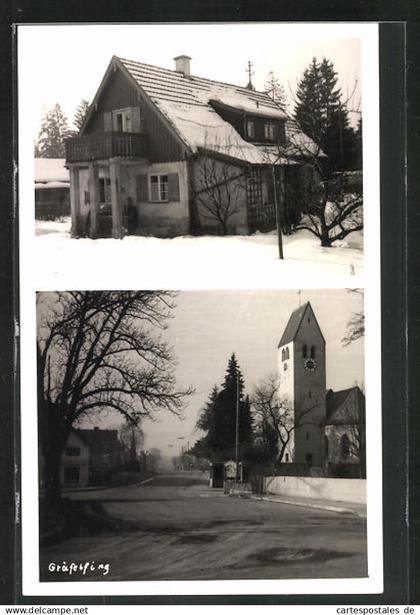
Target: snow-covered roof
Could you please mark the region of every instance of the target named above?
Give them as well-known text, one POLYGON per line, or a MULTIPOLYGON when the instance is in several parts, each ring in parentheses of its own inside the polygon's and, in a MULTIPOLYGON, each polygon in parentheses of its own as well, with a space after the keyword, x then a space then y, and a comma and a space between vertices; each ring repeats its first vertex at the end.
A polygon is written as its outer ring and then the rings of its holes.
POLYGON ((59 158, 35 158, 35 183, 60 182, 69 182, 69 171, 65 167, 65 159, 59 158))
POLYGON ((281 156, 299 155, 293 145, 300 141, 316 147, 310 139, 301 133, 294 122, 276 104, 265 92, 254 91, 247 88, 194 76, 185 76, 180 72, 121 58, 114 58, 120 64, 147 95, 165 117, 182 141, 194 152, 205 149, 253 164, 284 163, 286 159, 281 156), (283 146, 269 146, 250 143, 244 140, 231 124, 224 120, 213 107, 210 101, 253 114, 276 119, 284 119, 286 124, 286 138, 288 142, 283 146))
POLYGON ((40 182, 42 183, 36 182, 35 184, 35 188, 38 189, 42 189, 61 188, 65 188, 69 189, 71 183, 67 182, 59 182, 53 181, 51 182, 44 182, 46 183, 40 182))

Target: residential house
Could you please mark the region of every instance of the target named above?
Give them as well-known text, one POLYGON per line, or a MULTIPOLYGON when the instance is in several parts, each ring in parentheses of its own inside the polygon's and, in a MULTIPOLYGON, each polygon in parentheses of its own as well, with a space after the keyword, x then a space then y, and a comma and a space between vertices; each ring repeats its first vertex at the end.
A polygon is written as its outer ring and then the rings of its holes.
POLYGON ((96 427, 92 429, 72 429, 62 456, 60 466, 60 481, 63 486, 85 486, 89 484, 103 484, 113 472, 117 470, 121 463, 121 449, 117 430, 100 429, 96 427))
POLYGON ((121 239, 126 233, 167 237, 188 234, 219 233, 249 233, 276 227, 276 209, 281 210, 282 221, 286 225, 300 213, 304 187, 311 181, 312 171, 305 156, 316 150, 314 144, 267 94, 253 89, 202 78, 191 74, 190 57, 183 55, 175 58, 175 71, 113 56, 78 135, 66 140, 66 164, 70 172, 71 194, 72 236, 110 236, 121 239), (296 186, 296 190, 287 192, 287 186, 296 186))
POLYGON ((65 165, 65 159, 35 158, 35 217, 38 219, 56 219, 61 217, 70 215, 70 185, 69 172, 65 165))

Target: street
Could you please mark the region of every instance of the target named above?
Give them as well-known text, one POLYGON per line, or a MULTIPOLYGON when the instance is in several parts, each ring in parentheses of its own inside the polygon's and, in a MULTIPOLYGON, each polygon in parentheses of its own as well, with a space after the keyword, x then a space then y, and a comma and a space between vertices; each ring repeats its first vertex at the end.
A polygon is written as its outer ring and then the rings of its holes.
POLYGON ((158 475, 144 484, 92 491, 83 491, 67 494, 72 505, 92 512, 93 522, 82 524, 78 531, 57 544, 40 547, 41 581, 93 580, 176 580, 310 578, 367 577, 366 520, 353 515, 239 497, 228 497, 219 489, 209 489, 207 478, 199 472, 166 472, 158 475), (49 572, 48 566, 69 563, 96 562, 86 573, 49 572), (104 567, 98 568, 98 563, 109 564, 108 572, 104 574, 104 567))

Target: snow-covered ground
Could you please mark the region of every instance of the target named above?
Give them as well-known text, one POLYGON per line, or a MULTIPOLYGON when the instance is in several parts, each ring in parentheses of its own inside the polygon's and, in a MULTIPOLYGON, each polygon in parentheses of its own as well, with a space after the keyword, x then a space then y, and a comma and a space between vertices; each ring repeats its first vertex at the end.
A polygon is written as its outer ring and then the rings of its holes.
POLYGON ((48 277, 48 286, 54 287, 54 279, 61 288, 63 279, 74 282, 74 288, 81 287, 83 279, 94 279, 96 288, 108 285, 111 278, 120 282, 121 288, 134 288, 137 281, 143 288, 245 288, 250 287, 269 288, 281 286, 329 286, 328 279, 334 287, 340 278, 340 285, 356 286, 363 284, 363 234, 358 232, 351 234, 346 240, 328 248, 321 247, 319 242, 311 233, 304 231, 283 237, 284 260, 279 259, 276 233, 257 233, 251 236, 239 236, 219 237, 211 236, 162 239, 152 237, 128 236, 121 241, 112 239, 70 239, 70 219, 59 221, 36 221, 36 236, 34 244, 38 266, 36 271, 53 271, 48 277))

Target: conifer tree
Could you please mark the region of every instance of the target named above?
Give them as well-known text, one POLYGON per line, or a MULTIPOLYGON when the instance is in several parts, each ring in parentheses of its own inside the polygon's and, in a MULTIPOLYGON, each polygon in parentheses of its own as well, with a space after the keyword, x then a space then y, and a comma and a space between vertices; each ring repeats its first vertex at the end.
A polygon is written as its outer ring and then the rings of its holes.
POLYGON ((65 153, 64 140, 72 134, 69 128, 68 121, 59 103, 56 103, 53 108, 48 110, 43 117, 39 134, 35 146, 35 157, 46 158, 65 158, 65 153))
POLYGON ((345 170, 352 167, 352 161, 354 157, 355 135, 349 124, 348 114, 345 102, 342 102, 342 93, 338 83, 338 75, 334 68, 333 63, 325 58, 320 63, 315 57, 305 71, 298 85, 296 96, 295 119, 304 133, 310 137, 328 157, 326 163, 330 172, 345 170))
POLYGON ((82 99, 77 108, 75 113, 74 120, 74 124, 78 132, 81 128, 83 124, 87 113, 89 108, 89 101, 85 99, 82 99))
POLYGON ((252 445, 253 437, 251 410, 249 397, 244 395, 244 384, 243 377, 234 353, 229 360, 224 380, 220 390, 214 387, 207 403, 201 413, 196 426, 206 432, 205 436, 198 441, 193 448, 193 453, 211 458, 225 459, 234 458, 236 439, 236 419, 238 392, 239 390, 239 443, 241 451, 245 451, 252 445))

